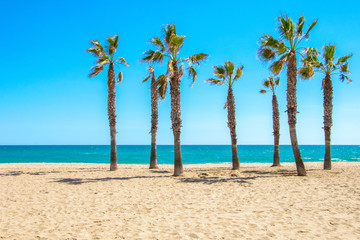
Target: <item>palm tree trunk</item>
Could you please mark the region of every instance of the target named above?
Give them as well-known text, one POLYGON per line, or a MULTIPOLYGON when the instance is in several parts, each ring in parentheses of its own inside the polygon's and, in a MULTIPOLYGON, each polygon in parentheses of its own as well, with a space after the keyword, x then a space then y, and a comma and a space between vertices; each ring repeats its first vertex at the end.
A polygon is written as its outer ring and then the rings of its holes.
POLYGON ((116 138, 116 118, 115 91, 115 79, 114 64, 110 62, 108 73, 108 113, 110 129, 111 145, 111 150, 110 167, 110 171, 114 171, 117 170, 117 159, 116 138))
POLYGON ((288 121, 290 133, 291 142, 294 156, 296 164, 297 172, 298 176, 305 176, 307 175, 304 164, 302 160, 297 140, 296 129, 297 100, 296 93, 297 72, 296 59, 295 52, 289 58, 288 62, 287 75, 287 105, 288 121))
POLYGON ((178 67, 175 62, 173 65, 173 74, 170 78, 170 83, 171 105, 171 113, 172 127, 174 138, 174 176, 179 176, 183 174, 183 167, 181 153, 181 149, 180 138, 182 122, 181 120, 181 116, 180 93, 180 76, 178 71, 178 67))
POLYGON ((331 170, 331 138, 332 116, 333 107, 332 103, 333 95, 333 90, 331 78, 329 74, 328 73, 325 77, 324 82, 324 104, 323 102, 324 108, 324 121, 325 143, 325 147, 324 166, 324 170, 331 170))
POLYGON ((151 108, 152 112, 151 127, 151 148, 150 165, 149 169, 156 169, 158 168, 157 161, 157 153, 156 138, 158 126, 158 107, 157 88, 156 81, 154 73, 152 73, 151 88, 151 108))
POLYGON ((227 100, 228 120, 228 126, 230 130, 231 139, 232 147, 232 168, 233 170, 237 170, 241 167, 240 166, 237 149, 237 145, 236 128, 235 109, 235 102, 232 88, 229 85, 227 100))
POLYGON ((279 114, 278 103, 277 98, 275 94, 273 94, 272 102, 273 114, 273 127, 274 143, 274 147, 273 166, 272 164, 273 167, 278 166, 280 166, 279 147, 279 141, 280 135, 279 131, 280 127, 279 114))

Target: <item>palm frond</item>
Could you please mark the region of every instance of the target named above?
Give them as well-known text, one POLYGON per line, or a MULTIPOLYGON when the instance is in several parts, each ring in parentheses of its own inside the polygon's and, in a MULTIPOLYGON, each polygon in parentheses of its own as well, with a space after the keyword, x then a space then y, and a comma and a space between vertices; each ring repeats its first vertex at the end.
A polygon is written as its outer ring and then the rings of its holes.
POLYGON ((262 61, 269 61, 274 59, 275 57, 275 51, 270 48, 260 48, 257 53, 259 57, 262 61))
POLYGON ((345 78, 348 82, 349 83, 353 82, 352 81, 349 77, 344 74, 340 74, 340 79, 343 83, 345 80, 345 78))
POLYGON ((305 56, 301 59, 302 65, 303 63, 303 68, 306 68, 299 71, 300 76, 301 75, 302 75, 302 79, 308 79, 310 76, 310 78, 314 75, 312 74, 311 76, 307 74, 311 74, 314 70, 312 69, 304 70, 310 66, 313 68, 317 68, 318 69, 322 67, 322 63, 319 62, 318 56, 319 52, 315 49, 317 48, 305 48, 305 50, 303 51, 305 54, 305 56))
POLYGON ((120 57, 113 62, 120 62, 118 63, 125 65, 123 66, 128 66, 130 65, 126 62, 125 58, 121 57, 120 57))
POLYGON ((204 81, 207 82, 211 84, 218 85, 220 85, 224 84, 224 81, 218 79, 210 78, 212 79, 208 79, 204 81))
POLYGON ((316 48, 308 47, 310 48, 305 48, 303 52, 305 53, 305 58, 303 60, 310 62, 318 62, 318 58, 316 57, 320 54, 319 53, 316 48))
POLYGON ((166 95, 167 88, 168 82, 168 77, 165 75, 160 75, 157 79, 158 92, 159 96, 161 99, 165 99, 166 95))
POLYGON ((185 37, 186 36, 181 36, 173 35, 171 39, 169 45, 168 43, 169 49, 169 53, 172 53, 174 51, 179 52, 179 51, 181 48, 183 44, 185 37))
POLYGON ((271 87, 272 83, 271 82, 271 78, 270 76, 268 80, 264 80, 262 84, 264 84, 262 85, 268 88, 271 87))
POLYGON ((90 78, 95 76, 98 75, 102 70, 103 72, 104 67, 102 65, 98 65, 92 68, 91 69, 91 73, 89 75, 90 78))
POLYGON ((306 64, 308 65, 305 65, 298 70, 298 74, 300 75, 300 78, 304 80, 305 79, 309 79, 313 77, 314 75, 314 69, 312 65, 310 64, 306 64))
POLYGON ((276 87, 277 86, 280 84, 280 77, 277 77, 274 82, 276 87))
POLYGON ((154 67, 153 66, 149 66, 147 69, 149 74, 155 73, 154 72, 154 67))
POLYGON ((274 83, 273 82, 273 78, 271 77, 267 77, 269 78, 263 81, 263 86, 266 87, 271 87, 274 83))
POLYGON ((243 71, 242 71, 244 67, 242 64, 241 66, 236 69, 236 73, 234 79, 235 80, 239 79, 242 75, 243 73, 243 71))
POLYGON ((277 48, 274 49, 275 52, 280 55, 285 53, 287 50, 287 48, 284 42, 285 41, 278 41, 278 45, 277 48))
POLYGON ((99 48, 95 47, 94 47, 87 49, 86 52, 92 53, 95 57, 99 57, 102 53, 102 52, 99 48))
POLYGON ((145 79, 140 82, 143 83, 147 81, 151 76, 152 75, 148 75, 145 79))
POLYGON ((118 41, 119 37, 116 33, 114 36, 114 43, 113 43, 115 50, 116 50, 118 46, 118 41))
POLYGON ((107 38, 107 42, 108 42, 106 46, 107 52, 108 50, 109 55, 113 55, 115 52, 117 47, 118 41, 118 35, 115 34, 114 36, 111 36, 107 38))
POLYGON ((194 84, 197 77, 197 73, 194 67, 192 66, 191 66, 188 68, 189 78, 192 77, 192 85, 194 84))
POLYGON ((220 78, 224 78, 225 76, 225 72, 226 74, 225 68, 221 65, 216 66, 212 67, 214 68, 214 74, 218 76, 220 78))
POLYGON ((228 77, 232 76, 232 75, 234 71, 235 65, 234 63, 230 61, 226 61, 224 66, 225 68, 227 78, 228 77))
POLYGON ((272 73, 276 75, 278 75, 282 70, 285 62, 284 59, 280 59, 277 61, 273 62, 269 68, 272 73))
POLYGON ((278 19, 278 29, 281 37, 285 39, 290 40, 292 39, 294 35, 295 27, 293 21, 286 15, 281 15, 278 19))
POLYGON ((351 72, 349 70, 348 67, 349 62, 347 62, 347 63, 340 66, 340 69, 341 73, 346 73, 347 74, 351 72))
POLYGON ((151 62, 153 56, 155 51, 151 50, 148 50, 143 53, 144 57, 139 61, 141 62, 151 62))
POLYGON ((323 56, 325 60, 326 65, 327 64, 332 63, 333 59, 334 59, 334 55, 336 51, 336 46, 331 44, 329 44, 324 46, 324 52, 323 56))
POLYGON ((353 56, 353 54, 348 54, 350 55, 345 55, 339 58, 336 65, 342 64, 346 62, 347 60, 353 56))
POLYGON ((171 42, 172 37, 175 35, 176 35, 176 30, 174 22, 173 24, 169 24, 165 25, 165 27, 163 29, 164 39, 166 43, 166 44, 170 44, 171 42))
POLYGON ((121 70, 118 74, 118 81, 117 82, 118 84, 122 82, 123 78, 123 74, 121 70))
POLYGON ((93 46, 97 48, 102 52, 105 50, 103 48, 99 41, 95 40, 91 40, 90 42, 93 46))
POLYGON ((260 47, 262 48, 266 47, 273 48, 277 48, 279 44, 279 41, 275 39, 270 34, 266 34, 262 36, 260 42, 260 47))
POLYGON ((205 59, 206 61, 209 55, 204 53, 198 53, 200 54, 195 54, 191 56, 190 56, 186 59, 192 63, 190 64, 194 64, 199 66, 201 62, 205 61, 205 59))
POLYGON ((143 53, 144 57, 139 61, 146 62, 151 62, 158 63, 162 63, 162 62, 164 58, 164 54, 160 51, 159 50, 155 51, 151 50, 148 50, 143 53))
POLYGON ((164 52, 165 51, 165 47, 160 38, 156 36, 151 38, 151 43, 153 44, 160 49, 161 52, 164 52))
POLYGON ((310 32, 312 29, 316 24, 318 20, 317 19, 313 21, 313 22, 309 27, 305 35, 304 36, 307 40, 309 37, 310 32))
POLYGON ((297 24, 297 28, 296 33, 297 37, 298 37, 302 36, 303 32, 303 28, 305 21, 303 14, 299 19, 297 24))
POLYGON ((108 64, 110 60, 108 56, 104 51, 99 58, 98 58, 96 62, 97 62, 97 65, 104 65, 108 64))

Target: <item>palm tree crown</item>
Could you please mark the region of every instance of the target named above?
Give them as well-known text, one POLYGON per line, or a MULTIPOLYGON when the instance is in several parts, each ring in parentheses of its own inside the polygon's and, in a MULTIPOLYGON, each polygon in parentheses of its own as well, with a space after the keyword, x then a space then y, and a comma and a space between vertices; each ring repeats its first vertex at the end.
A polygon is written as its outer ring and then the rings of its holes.
POLYGON ((280 35, 279 41, 269 34, 263 35, 260 42, 260 47, 258 53, 258 55, 262 61, 274 61, 270 67, 271 72, 276 75, 280 73, 283 68, 284 64, 288 61, 291 56, 297 54, 295 53, 301 54, 301 49, 300 44, 304 39, 308 39, 311 30, 316 24, 318 20, 314 20, 312 24, 308 28, 306 32, 303 31, 305 20, 303 15, 299 18, 296 26, 290 18, 286 15, 281 15, 278 19, 278 31, 280 35))
POLYGON ((179 73, 181 78, 183 74, 184 70, 184 63, 187 62, 188 66, 187 70, 188 70, 189 77, 192 77, 192 83, 193 85, 197 77, 197 73, 194 66, 199 66, 201 62, 207 59, 208 54, 203 53, 195 54, 183 59, 179 57, 179 52, 183 45, 186 36, 178 36, 176 32, 175 24, 169 24, 164 27, 162 31, 163 40, 156 36, 151 38, 151 42, 155 49, 156 50, 148 50, 144 52, 144 57, 140 60, 144 62, 157 63, 162 63, 165 57, 168 58, 167 70, 166 74, 159 79, 159 93, 162 98, 166 97, 165 96, 167 87, 167 83, 169 79, 174 73, 174 65, 180 64, 179 73))
MULTIPOLYGON (((157 77, 156 82, 155 81, 156 86, 159 86, 158 91, 159 98, 163 100, 165 97, 167 86, 167 80, 166 82, 167 76, 163 74, 157 77)), ((147 81, 151 78, 155 78, 154 68, 153 66, 149 66, 148 69, 148 73, 149 75, 141 82, 143 83, 147 81)))
MULTIPOLYGON (((275 90, 276 88, 280 83, 280 78, 278 77, 274 79, 274 77, 273 76, 269 76, 266 80, 262 81, 264 82, 262 83, 265 88, 270 89, 270 91, 274 94, 275 94, 275 90)), ((259 91, 261 92, 259 93, 265 93, 268 91, 264 89, 263 89, 259 91)))
MULTIPOLYGON (((115 53, 118 46, 118 41, 119 37, 116 33, 114 36, 111 36, 107 38, 107 43, 105 47, 105 49, 97 40, 93 40, 89 43, 93 46, 86 50, 86 52, 92 53, 96 58, 97 56, 96 66, 95 66, 91 68, 91 72, 89 75, 90 78, 95 76, 97 75, 104 70, 105 65, 113 63, 115 66, 120 67, 115 63, 119 63, 128 66, 128 64, 124 58, 122 57, 115 59, 114 58, 115 53)), ((122 82, 123 76, 123 75, 121 71, 120 71, 118 75, 118 83, 122 82)))
POLYGON ((337 74, 341 74, 340 75, 341 82, 347 80, 349 83, 353 81, 347 76, 350 72, 348 68, 348 63, 349 65, 348 59, 352 57, 352 54, 345 55, 337 59, 336 63, 334 63, 334 55, 336 51, 336 45, 329 44, 324 46, 323 53, 322 58, 323 56, 323 62, 319 61, 318 56, 320 53, 314 48, 305 48, 305 58, 301 61, 303 65, 299 70, 299 74, 302 79, 308 79, 313 77, 315 70, 329 76, 337 74))
POLYGON ((226 61, 224 65, 225 66, 220 65, 214 66, 214 73, 216 77, 217 78, 211 78, 206 80, 206 82, 208 82, 212 84, 221 85, 225 84, 231 88, 235 81, 239 79, 242 75, 244 66, 242 66, 242 65, 237 68, 235 72, 234 73, 235 68, 235 64, 234 63, 230 61, 226 61))

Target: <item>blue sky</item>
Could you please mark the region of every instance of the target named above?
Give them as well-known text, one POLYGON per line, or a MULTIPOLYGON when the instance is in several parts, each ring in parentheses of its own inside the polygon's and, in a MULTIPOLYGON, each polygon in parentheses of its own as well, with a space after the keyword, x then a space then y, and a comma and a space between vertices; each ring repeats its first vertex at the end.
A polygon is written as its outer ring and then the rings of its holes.
MULTIPOLYGON (((190 87, 191 80, 186 77, 182 78, 182 144, 231 144, 227 125, 227 112, 223 108, 226 98, 227 90, 225 86, 211 86, 203 81, 213 76, 212 66, 222 64, 228 60, 245 65, 243 77, 234 85, 238 140, 238 144, 272 144, 271 94, 260 95, 261 83, 269 74, 267 67, 256 58, 258 42, 263 33, 276 34, 276 19, 281 13, 285 13, 295 20, 303 13, 309 25, 315 18, 319 21, 305 45, 321 49, 324 44, 333 43, 337 46, 337 57, 351 52, 355 56, 350 60, 351 84, 342 83, 334 77, 334 102, 332 144, 360 144, 360 103, 359 99, 360 85, 360 55, 357 50, 360 37, 360 4, 356 1, 347 1, 345 5, 335 1, 302 1, 298 6, 289 1, 277 1, 273 6, 267 1, 207 1, 55 1, 10 1, 3 3, 0 16, 0 43, 2 47, 0 86, 0 145, 17 144, 109 144, 109 132, 107 114, 107 76, 105 72, 92 79, 87 77, 96 59, 84 51, 89 47, 89 39, 96 39, 103 43, 109 35, 118 34, 120 38, 117 56, 124 56, 131 66, 123 68, 124 80, 116 89, 118 144, 150 144, 150 85, 139 83, 146 75, 146 64, 139 63, 142 53, 151 47, 148 42, 152 36, 159 35, 164 24, 175 22, 178 34, 187 36, 180 54, 184 57, 201 52, 210 54, 209 60, 198 69, 198 79, 194 86, 190 87)), ((312 80, 298 82, 298 122, 297 127, 299 144, 323 144, 323 114, 321 82, 322 76, 317 74, 312 80)), ((158 144, 173 144, 170 116, 170 99, 168 98, 159 105, 159 121, 158 144)), ((280 144, 290 144, 286 112, 286 72, 281 75, 281 85, 277 90, 279 101, 281 124, 280 144)), ((156 74, 163 74, 164 67, 155 67, 156 74)))

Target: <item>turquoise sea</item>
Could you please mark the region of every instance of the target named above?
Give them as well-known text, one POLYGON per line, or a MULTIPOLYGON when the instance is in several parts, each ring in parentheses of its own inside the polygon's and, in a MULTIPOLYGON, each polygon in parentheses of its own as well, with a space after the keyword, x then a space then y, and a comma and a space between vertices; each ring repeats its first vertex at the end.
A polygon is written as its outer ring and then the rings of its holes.
MULTIPOLYGON (((0 163, 21 163, 38 162, 61 163, 109 163, 110 153, 110 146, 102 145, 87 145, 41 146, 27 146, 0 146, 0 163)), ((183 164, 210 163, 226 163, 231 162, 231 146, 223 145, 183 145, 182 150, 183 164)), ((121 145, 117 147, 118 155, 118 162, 121 164, 148 164, 150 153, 150 145, 121 145)), ((273 145, 238 145, 238 151, 240 162, 252 163, 250 162, 271 163, 273 155, 273 145)), ((360 145, 334 145, 332 148, 332 161, 345 161, 360 162, 360 145)), ((304 161, 323 161, 324 153, 324 146, 320 145, 302 145, 300 149, 304 161)), ((169 145, 158 145, 158 164, 173 164, 173 146, 169 145)), ((282 145, 280 148, 280 158, 281 162, 294 162, 291 145, 282 145)))

